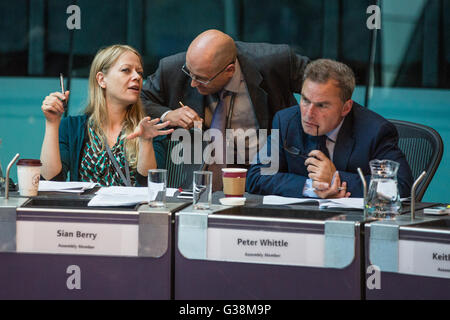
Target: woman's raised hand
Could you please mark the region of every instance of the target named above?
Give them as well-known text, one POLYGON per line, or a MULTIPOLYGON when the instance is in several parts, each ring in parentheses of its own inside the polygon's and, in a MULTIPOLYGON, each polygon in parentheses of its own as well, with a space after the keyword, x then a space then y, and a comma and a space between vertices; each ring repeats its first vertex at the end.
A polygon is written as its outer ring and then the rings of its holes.
POLYGON ((172 133, 175 129, 164 130, 160 130, 167 127, 170 123, 170 121, 163 122, 158 124, 160 119, 155 117, 152 121, 150 117, 143 118, 135 129, 134 132, 127 136, 127 139, 133 139, 139 136, 141 139, 150 140, 157 136, 162 135, 166 135, 172 133))
POLYGON ((61 117, 65 110, 64 105, 68 100, 70 92, 66 91, 64 95, 60 92, 54 92, 48 95, 43 101, 41 108, 47 121, 53 123, 59 121, 61 117))

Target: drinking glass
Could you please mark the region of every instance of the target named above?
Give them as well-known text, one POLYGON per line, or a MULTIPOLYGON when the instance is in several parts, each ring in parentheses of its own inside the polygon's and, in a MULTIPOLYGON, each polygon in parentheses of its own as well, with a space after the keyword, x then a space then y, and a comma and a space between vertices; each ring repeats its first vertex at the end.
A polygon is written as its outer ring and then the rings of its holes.
POLYGON ((199 210, 203 210, 210 209, 211 205, 212 191, 212 171, 194 171, 193 178, 193 205, 194 209, 199 210))
POLYGON ((148 171, 148 181, 149 203, 149 207, 166 207, 166 197, 167 175, 167 169, 152 169, 148 171))

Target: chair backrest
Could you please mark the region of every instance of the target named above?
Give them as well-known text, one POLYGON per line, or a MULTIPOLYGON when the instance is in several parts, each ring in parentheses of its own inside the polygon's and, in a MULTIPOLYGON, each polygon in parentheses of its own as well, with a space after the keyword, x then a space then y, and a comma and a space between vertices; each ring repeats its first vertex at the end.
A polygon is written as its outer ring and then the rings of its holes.
POLYGON ((410 166, 415 181, 423 171, 426 171, 426 175, 420 184, 416 187, 416 201, 421 201, 427 188, 431 181, 437 169, 442 158, 443 150, 443 142, 438 132, 432 128, 424 125, 405 121, 389 119, 389 121, 394 124, 397 129, 399 136, 399 147, 405 155, 408 163, 410 166))
POLYGON ((175 159, 178 163, 182 157, 177 150, 182 144, 177 141, 173 141, 169 139, 166 157, 166 168, 168 171, 168 176, 167 187, 172 188, 177 188, 182 187, 182 182, 183 184, 184 179, 183 164, 175 164, 172 159, 172 153, 175 157, 175 159))
MULTIPOLYGON (((168 142, 166 158, 165 162, 168 173, 168 177, 167 186, 171 188, 193 189, 193 172, 196 171, 202 170, 204 164, 201 162, 197 164, 195 157, 195 153, 196 151, 193 146, 193 141, 191 141, 191 147, 190 164, 184 163, 183 155, 184 151, 183 147, 183 143, 178 140, 172 141, 168 135, 168 142)), ((206 144, 207 143, 202 141, 202 152, 206 144)), ((191 135, 193 139, 193 132, 191 130, 191 135)))

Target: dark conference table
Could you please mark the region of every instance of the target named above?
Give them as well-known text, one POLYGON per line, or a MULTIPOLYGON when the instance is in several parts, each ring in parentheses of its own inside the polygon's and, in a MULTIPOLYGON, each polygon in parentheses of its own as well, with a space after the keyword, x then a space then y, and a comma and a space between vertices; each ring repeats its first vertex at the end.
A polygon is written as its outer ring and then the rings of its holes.
POLYGON ((195 211, 188 200, 169 198, 167 209, 153 209, 145 205, 122 208, 87 208, 86 203, 93 195, 75 195, 43 194, 31 199, 13 198, 8 203, 0 197, 0 299, 372 299, 421 297, 428 298, 450 298, 450 276, 445 254, 450 254, 450 226, 446 218, 429 218, 421 215, 421 209, 434 204, 421 204, 417 206, 417 219, 411 223, 408 213, 392 221, 377 221, 365 218, 362 210, 338 209, 319 209, 315 203, 274 206, 262 204, 262 196, 246 194, 246 205, 239 207, 220 206, 217 201, 224 195, 220 192, 213 195, 213 207, 211 211, 195 211), (433 263, 419 267, 420 256, 428 257, 433 250, 438 252, 430 259, 433 263), (418 267, 407 268, 412 260, 418 267), (379 271, 372 267, 376 263, 380 265, 379 271))
POLYGON ((0 299, 171 299, 172 265, 172 229, 171 225, 172 213, 189 204, 184 202, 171 203, 163 210, 152 209, 145 205, 129 207, 98 207, 94 208, 86 206, 92 195, 51 194, 33 198, 23 203, 25 198, 10 198, 10 203, 15 200, 19 201, 20 207, 11 211, 0 197, 0 233, 9 234, 9 240, 5 235, 0 246, 0 299))

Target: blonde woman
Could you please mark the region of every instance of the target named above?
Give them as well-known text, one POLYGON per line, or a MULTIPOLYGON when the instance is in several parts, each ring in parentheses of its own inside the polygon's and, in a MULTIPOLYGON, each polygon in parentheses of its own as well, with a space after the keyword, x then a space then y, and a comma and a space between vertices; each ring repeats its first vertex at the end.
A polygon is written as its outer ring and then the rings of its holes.
POLYGON ((114 45, 100 50, 96 55, 90 68, 88 104, 83 115, 60 119, 64 109, 64 102, 68 101, 69 93, 54 92, 45 98, 41 108, 45 117, 45 134, 41 151, 42 175, 47 180, 66 180, 69 172, 71 181, 93 181, 103 186, 120 185, 130 186, 135 185, 146 185, 147 170, 157 168, 157 156, 163 152, 158 136, 169 134, 174 130, 163 130, 170 122, 158 123, 159 119, 145 118, 140 99, 140 93, 143 83, 143 75, 142 58, 136 50, 126 45, 114 45))

